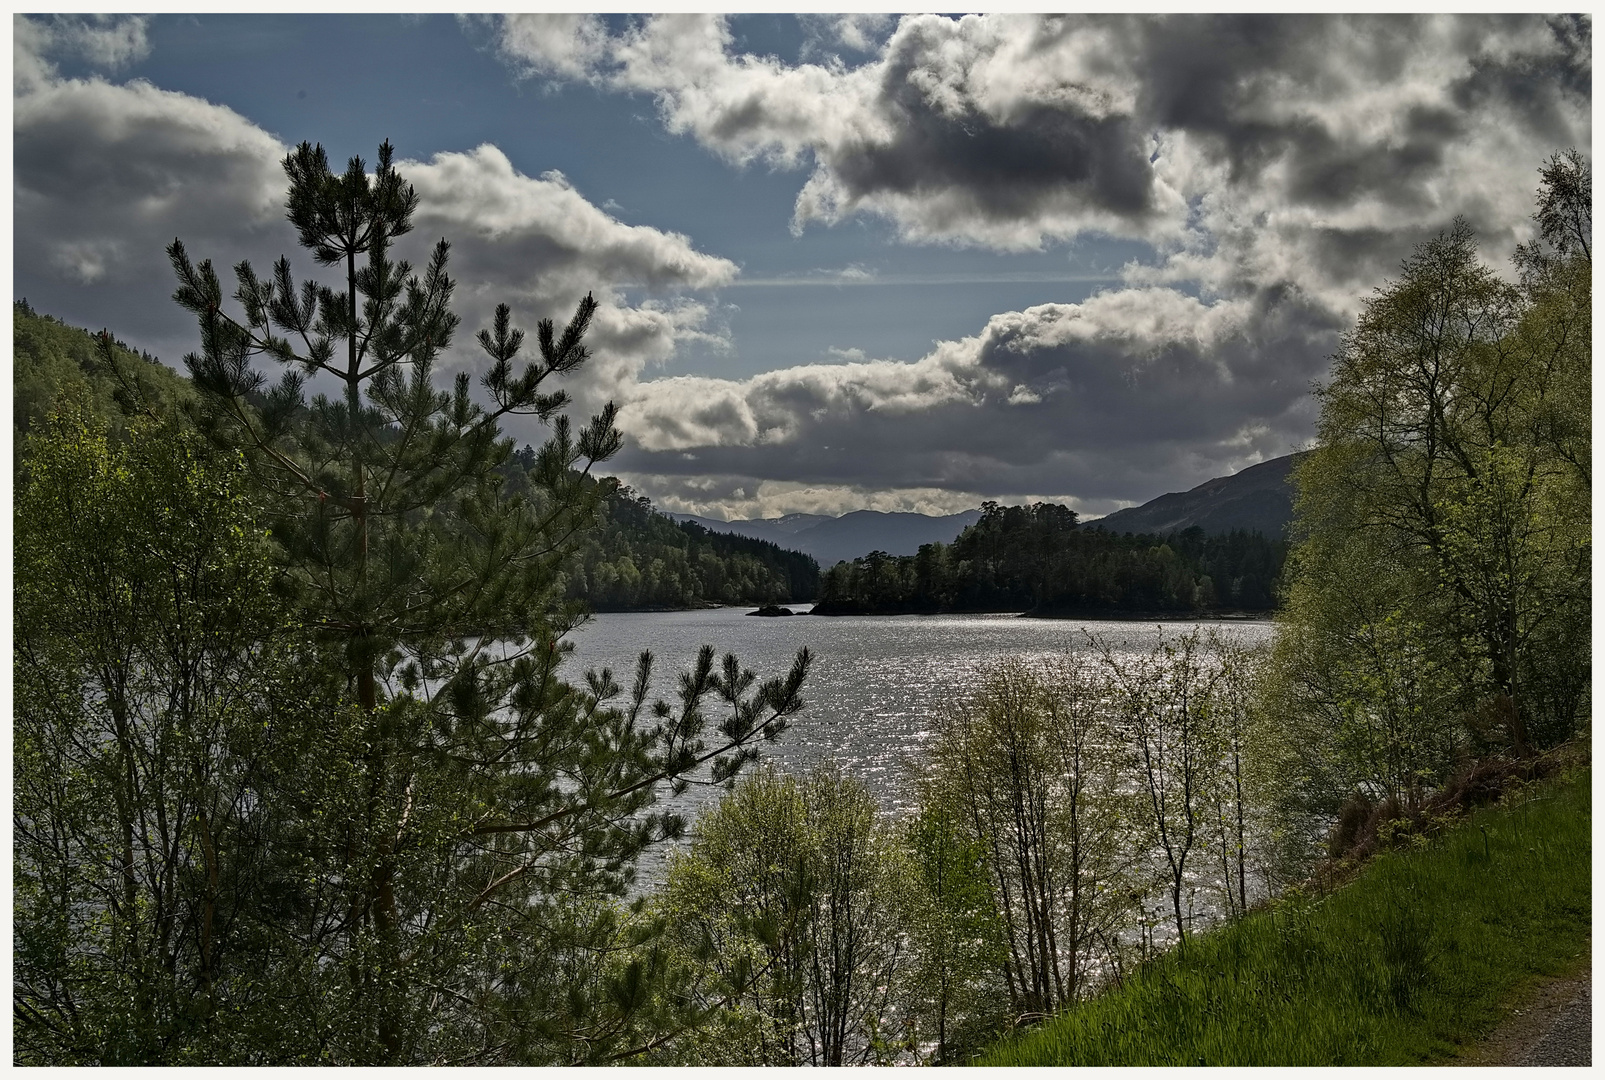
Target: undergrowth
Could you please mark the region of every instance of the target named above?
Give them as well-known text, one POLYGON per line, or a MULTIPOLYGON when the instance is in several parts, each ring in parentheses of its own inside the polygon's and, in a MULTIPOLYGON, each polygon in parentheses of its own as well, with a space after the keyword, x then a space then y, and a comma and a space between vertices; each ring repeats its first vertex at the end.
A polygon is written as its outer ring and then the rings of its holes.
POLYGON ((1026 1033, 996 1043, 977 1063, 986 1065, 1301 1066, 1404 1065, 1442 1059, 1492 1025, 1502 1000, 1525 981, 1563 969, 1588 947, 1591 905, 1591 801, 1588 769, 1563 780, 1536 786, 1437 835, 1376 856, 1350 884, 1323 897, 1293 896, 1152 962, 1113 989, 1026 1033))

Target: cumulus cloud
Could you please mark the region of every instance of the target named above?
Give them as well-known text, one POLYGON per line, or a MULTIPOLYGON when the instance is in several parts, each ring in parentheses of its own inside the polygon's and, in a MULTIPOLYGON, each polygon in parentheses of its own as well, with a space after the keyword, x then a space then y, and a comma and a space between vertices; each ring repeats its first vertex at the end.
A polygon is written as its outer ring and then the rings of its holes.
MULTIPOLYGON (((1095 501, 1202 479, 1287 451, 1310 435, 1309 383, 1323 376, 1340 329, 1413 247, 1465 215, 1494 260, 1527 236, 1537 165, 1558 147, 1588 145, 1591 126, 1591 22, 1573 17, 905 16, 894 24, 807 18, 799 61, 741 53, 725 16, 668 15, 631 22, 586 53, 584 78, 617 90, 652 95, 664 124, 737 166, 759 164, 801 173, 791 224, 796 231, 867 215, 891 221, 901 239, 1029 251, 1091 235, 1146 242, 1149 254, 1123 268, 1123 285, 1076 305, 1051 305, 998 315, 975 337, 941 344, 917 362, 867 361, 791 368, 742 381, 684 378, 642 383, 629 394, 634 468, 657 477, 705 472, 797 484, 923 485, 956 491, 1080 493, 1095 501)), ((519 20, 503 23, 502 51, 518 55, 519 20)))
POLYGON ((694 447, 780 445, 800 442, 808 429, 825 420, 847 423, 924 412, 949 404, 974 401, 989 376, 962 350, 947 347, 913 364, 887 360, 808 365, 767 372, 744 381, 688 376, 656 379, 628 389, 624 424, 643 449, 650 451, 680 450, 694 447))
POLYGON ((884 13, 858 12, 832 15, 799 16, 805 27, 830 44, 858 53, 869 53, 877 50, 895 24, 894 16, 884 13))
POLYGON ((633 441, 619 464, 655 496, 739 516, 763 481, 791 486, 771 489, 770 507, 794 490, 945 490, 964 497, 1061 498, 1087 513, 1109 512, 1138 492, 1172 485, 1178 475, 1204 480, 1287 452, 1306 437, 1311 416, 1308 389, 1336 345, 1339 323, 1293 290, 1272 290, 1246 299, 1208 303, 1170 288, 1154 287, 1101 293, 1080 304, 1049 304, 994 316, 976 336, 941 343, 916 362, 877 360, 781 369, 740 381, 685 377, 647 381, 635 387, 620 418, 633 441), (698 489, 711 476, 724 478, 720 485, 698 489))
POLYGON ((794 513, 836 516, 863 509, 892 513, 907 512, 944 516, 975 508, 985 498, 982 494, 937 488, 874 488, 852 485, 809 484, 719 475, 686 476, 621 472, 620 479, 642 491, 652 491, 655 505, 666 511, 710 516, 720 520, 772 518, 794 513))
POLYGON ((203 247, 228 243, 226 258, 265 254, 264 232, 281 233, 283 182, 277 159, 285 152, 279 141, 230 109, 137 81, 121 86, 98 79, 48 80, 13 98, 14 255, 19 279, 124 287, 169 277, 163 249, 179 233, 203 247))
MULTIPOLYGON (((579 51, 587 77, 655 97, 665 123, 731 161, 806 169, 793 216, 796 228, 869 214, 886 217, 910 240, 947 240, 1018 251, 1092 232, 1151 241, 1185 273, 1200 274, 1200 249, 1216 253, 1208 276, 1221 286, 1272 261, 1306 269, 1317 250, 1375 247, 1376 235, 1464 213, 1503 242, 1527 213, 1517 204, 1539 159, 1558 146, 1587 143, 1591 31, 1587 20, 1531 17, 993 16, 904 16, 884 40, 850 20, 834 24, 839 41, 879 51, 872 61, 851 68, 834 57, 798 64, 735 52, 725 17, 674 15, 651 18, 579 51)), ((525 46, 534 16, 505 20, 499 46, 506 56, 539 64, 541 50, 525 46)))
POLYGON ((407 161, 399 166, 423 200, 414 226, 423 233, 444 229, 458 247, 473 245, 472 259, 482 275, 531 294, 559 293, 568 279, 591 277, 617 285, 661 289, 677 287, 704 289, 729 283, 738 271, 731 261, 697 252, 687 237, 644 226, 623 224, 586 200, 560 172, 549 171, 535 178, 520 174, 501 150, 487 143, 467 153, 440 152, 427 162, 407 161))
MULTIPOLYGON (((103 78, 61 79, 46 57, 67 49, 112 59, 136 56, 144 24, 18 20, 14 37, 37 75, 14 92, 14 253, 17 294, 67 320, 115 327, 119 335, 172 361, 195 347, 193 323, 168 297, 174 286, 163 249, 177 236, 195 259, 213 258, 223 272, 243 257, 262 267, 283 253, 312 277, 320 272, 299 251, 284 215, 283 142, 229 108, 137 80, 119 84, 103 78)), ((600 358, 578 386, 583 404, 594 405, 690 340, 718 341, 708 304, 682 294, 728 283, 738 271, 730 261, 698 252, 685 236, 620 222, 593 205, 560 173, 524 176, 495 145, 399 164, 422 198, 413 233, 402 244, 417 264, 437 237, 451 239, 459 310, 469 332, 488 321, 496 303, 508 302, 526 327, 545 316, 564 321, 587 291, 601 301, 591 340, 600 358)), ((479 365, 468 332, 446 363, 479 365)))
POLYGON ((75 56, 103 71, 114 72, 149 55, 150 48, 147 36, 148 16, 56 15, 42 18, 13 15, 14 86, 19 88, 36 86, 47 81, 54 75, 55 65, 51 57, 75 56))
MULTIPOLYGON (((426 162, 406 161, 398 165, 420 194, 413 244, 448 236, 453 244, 453 272, 459 281, 457 308, 468 327, 487 323, 497 303, 506 302, 524 316, 566 318, 585 294, 594 292, 603 303, 588 343, 596 357, 575 388, 591 407, 633 384, 646 364, 670 358, 681 343, 708 337, 709 305, 676 295, 679 289, 710 289, 733 281, 738 269, 731 261, 699 252, 684 235, 621 223, 588 201, 558 171, 532 177, 519 173, 501 150, 487 143, 467 153, 439 153, 426 162), (623 301, 623 289, 653 290, 661 296, 631 305, 623 301)), ((460 353, 459 362, 477 364, 477 359, 460 353)))
POLYGON ((525 76, 554 78, 585 79, 605 59, 608 32, 600 17, 592 14, 554 13, 528 13, 508 19, 497 37, 497 53, 518 67, 525 76))

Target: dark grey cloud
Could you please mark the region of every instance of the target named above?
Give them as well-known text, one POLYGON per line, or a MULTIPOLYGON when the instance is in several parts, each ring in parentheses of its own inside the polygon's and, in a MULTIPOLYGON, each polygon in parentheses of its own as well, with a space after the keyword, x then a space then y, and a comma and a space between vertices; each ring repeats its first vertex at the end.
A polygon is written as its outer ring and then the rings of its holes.
POLYGON ((96 79, 46 81, 13 99, 14 290, 40 308, 70 321, 115 326, 120 336, 156 351, 172 362, 193 346, 192 320, 174 305, 159 303, 171 289, 150 293, 149 283, 173 278, 163 250, 180 235, 196 259, 217 256, 224 272, 240 257, 267 260, 294 245, 294 235, 283 220, 282 144, 231 110, 137 81, 121 86, 96 79))
POLYGON ((729 478, 720 491, 755 491, 763 481, 811 489, 979 492, 988 497, 1069 496, 1088 512, 1105 512, 1145 492, 1154 495, 1287 452, 1305 440, 1313 414, 1308 386, 1323 373, 1341 327, 1336 319, 1291 288, 1273 288, 1241 301, 1209 305, 1167 288, 1104 293, 1078 305, 1049 305, 994 317, 976 337, 941 344, 921 361, 819 365, 771 372, 743 382, 691 378, 642 383, 625 412, 625 426, 636 438, 617 465, 631 475, 653 478, 645 486, 688 507, 708 505, 691 481, 707 474, 729 478))
POLYGON ((1267 170, 1279 165, 1289 172, 1289 194, 1297 201, 1328 205, 1347 202, 1386 183, 1408 197, 1414 177, 1441 162, 1434 148, 1461 133, 1456 116, 1448 110, 1387 101, 1389 89, 1407 78, 1419 56, 1421 20, 1410 17, 1351 18, 1250 15, 1227 15, 1134 20, 1133 66, 1142 81, 1141 99, 1136 111, 1154 127, 1187 134, 1203 157, 1225 163, 1230 185, 1261 183, 1267 170), (1341 133, 1344 99, 1380 93, 1384 109, 1404 121, 1375 132, 1341 133))
MULTIPOLYGON (((1529 48, 1507 56, 1478 53, 1472 57, 1469 73, 1454 82, 1451 95, 1456 106, 1470 113, 1496 105, 1510 110, 1539 137, 1561 142, 1572 135, 1573 120, 1566 103, 1591 100, 1591 19, 1584 14, 1546 16, 1543 21, 1547 39, 1537 38, 1529 48)), ((1529 29, 1530 17, 1511 15, 1490 17, 1491 32, 1520 33, 1529 29)))
POLYGON ((966 191, 976 215, 1011 222, 1034 217, 1065 194, 1125 218, 1140 219, 1152 210, 1151 136, 1136 117, 1041 101, 1026 101, 1001 116, 991 114, 973 97, 933 100, 926 76, 946 42, 945 24, 920 24, 890 40, 881 64, 877 105, 891 127, 890 138, 849 143, 830 156, 832 170, 850 200, 886 193, 909 197, 945 191, 966 191))
MULTIPOLYGON (((894 220, 906 237, 1021 248, 1095 231, 1173 244, 1192 229, 1217 227, 1222 204, 1366 214, 1362 229, 1392 227, 1391 217, 1454 216, 1472 185, 1453 182, 1473 148, 1487 171, 1532 170, 1545 152, 1588 139, 1592 24, 1579 16, 1011 16, 904 16, 869 64, 797 63, 740 54, 722 17, 668 16, 649 19, 617 38, 574 33, 574 55, 586 55, 589 79, 655 95, 666 123, 734 161, 761 160, 813 170, 796 203, 797 227, 871 212, 894 220)), ((565 28, 554 16, 509 18, 502 36, 503 53, 516 57, 523 41, 538 37, 544 55, 565 28)))
POLYGON ((1471 137, 1477 117, 1495 111, 1544 147, 1575 140, 1589 100, 1590 28, 1586 20, 1511 16, 1466 17, 1382 16, 1323 17, 1239 15, 1143 20, 1138 62, 1144 88, 1138 112, 1159 127, 1192 135, 1205 155, 1227 162, 1231 184, 1254 185, 1274 166, 1286 171, 1287 200, 1318 207, 1344 206, 1371 196, 1405 209, 1433 211, 1441 199, 1430 190, 1441 177, 1448 148, 1471 137), (1352 122, 1362 110, 1381 115, 1368 124, 1352 122))

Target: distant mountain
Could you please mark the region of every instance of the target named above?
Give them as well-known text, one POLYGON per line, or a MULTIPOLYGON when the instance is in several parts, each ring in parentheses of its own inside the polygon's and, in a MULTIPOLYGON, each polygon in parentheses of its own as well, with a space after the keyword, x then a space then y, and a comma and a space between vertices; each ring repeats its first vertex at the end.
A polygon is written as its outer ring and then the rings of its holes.
POLYGON ((1237 529, 1260 533, 1271 539, 1283 539, 1293 516, 1293 489, 1288 477, 1299 455, 1293 454, 1263 462, 1230 476, 1213 479, 1186 492, 1166 494, 1140 506, 1124 509, 1087 523, 1090 527, 1102 527, 1112 532, 1166 534, 1197 525, 1207 533, 1225 533, 1237 529))
MULTIPOLYGON (((1140 506, 1125 509, 1085 524, 1118 533, 1170 534, 1197 525, 1210 534, 1224 534, 1236 529, 1260 533, 1271 539, 1283 539, 1292 517, 1292 488, 1287 479, 1298 455, 1289 455, 1249 467, 1231 476, 1213 479, 1186 492, 1166 494, 1140 506)), ((710 530, 760 539, 813 556, 823 570, 879 550, 895 556, 914 555, 923 543, 951 543, 965 528, 980 519, 980 509, 942 517, 861 510, 835 518, 810 514, 793 514, 775 518, 725 521, 685 514, 670 514, 677 520, 695 522, 710 530)))
POLYGON ((692 515, 672 514, 675 519, 695 522, 712 531, 731 533, 770 541, 782 547, 812 555, 823 568, 879 550, 892 555, 914 555, 923 543, 951 543, 963 529, 980 518, 979 508, 952 515, 937 517, 913 513, 890 513, 868 510, 857 511, 835 518, 818 515, 794 514, 778 518, 723 521, 692 515))
MULTIPOLYGON (((776 535, 788 537, 827 521, 835 520, 829 516, 803 513, 797 513, 771 519, 759 519, 742 522, 732 522, 720 523, 727 525, 738 525, 763 526, 776 535)), ((698 519, 704 521, 708 519, 698 519)))
POLYGON ((726 521, 695 515, 669 512, 668 516, 678 521, 695 523, 713 532, 732 534, 779 543, 794 550, 804 550, 791 543, 791 538, 797 533, 825 521, 834 519, 821 515, 795 514, 775 518, 726 521))

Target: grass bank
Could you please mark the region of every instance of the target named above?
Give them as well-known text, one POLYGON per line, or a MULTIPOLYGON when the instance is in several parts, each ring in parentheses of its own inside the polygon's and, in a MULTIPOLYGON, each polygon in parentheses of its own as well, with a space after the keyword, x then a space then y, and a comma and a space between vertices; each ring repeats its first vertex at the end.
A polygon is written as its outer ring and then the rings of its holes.
POLYGON ((1227 928, 1195 938, 1185 948, 1154 961, 1118 988, 988 1050, 978 1065, 1261 1065, 1404 1065, 1444 1059, 1494 1025, 1500 1002, 1532 978, 1565 970, 1588 945, 1591 907, 1591 801, 1588 769, 1577 775, 1532 789, 1520 803, 1478 811, 1457 827, 1414 849, 1380 854, 1351 884, 1322 898, 1291 898, 1227 928))

